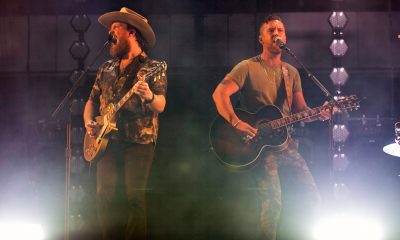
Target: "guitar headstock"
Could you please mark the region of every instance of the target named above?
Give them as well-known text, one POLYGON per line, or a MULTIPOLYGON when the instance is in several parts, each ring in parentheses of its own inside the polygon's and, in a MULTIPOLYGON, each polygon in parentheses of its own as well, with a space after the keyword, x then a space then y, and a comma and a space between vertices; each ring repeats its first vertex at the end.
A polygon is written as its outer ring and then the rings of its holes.
POLYGON ((160 61, 162 62, 159 62, 152 67, 145 70, 145 72, 143 71, 139 71, 138 74, 138 78, 140 79, 144 79, 142 80, 147 81, 149 78, 154 77, 154 81, 161 78, 161 77, 165 77, 167 68, 167 63, 164 61, 160 61))
POLYGON ((359 107, 360 109, 360 101, 356 95, 352 95, 348 96, 336 96, 334 97, 336 101, 339 105, 341 109, 346 109, 351 111, 354 110, 358 110, 359 107))

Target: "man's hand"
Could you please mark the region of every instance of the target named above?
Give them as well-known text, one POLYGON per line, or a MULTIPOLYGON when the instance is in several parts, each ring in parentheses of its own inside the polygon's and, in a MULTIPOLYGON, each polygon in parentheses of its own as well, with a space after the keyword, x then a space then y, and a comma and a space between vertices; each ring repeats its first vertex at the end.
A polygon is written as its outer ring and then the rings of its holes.
POLYGON ((85 123, 85 127, 88 135, 93 138, 97 136, 98 130, 99 132, 100 127, 98 123, 92 120, 90 120, 85 123))
MULTIPOLYGON (((319 117, 318 115, 318 119, 322 121, 329 120, 331 117, 332 116, 331 109, 330 107, 325 107, 327 108, 323 108, 322 112, 321 110, 319 117)), ((326 106, 330 104, 328 102, 324 102, 323 106, 326 106)), ((337 110, 337 109, 335 106, 333 109, 333 112, 336 112, 337 110)))
POLYGON ((153 96, 154 94, 150 89, 147 82, 143 81, 139 81, 133 86, 134 90, 134 93, 140 96, 143 100, 148 101, 150 101, 155 98, 153 96))
POLYGON ((234 125, 235 128, 239 130, 243 133, 244 133, 246 140, 249 140, 255 137, 258 131, 258 129, 254 128, 250 125, 247 123, 240 120, 238 120, 234 125))

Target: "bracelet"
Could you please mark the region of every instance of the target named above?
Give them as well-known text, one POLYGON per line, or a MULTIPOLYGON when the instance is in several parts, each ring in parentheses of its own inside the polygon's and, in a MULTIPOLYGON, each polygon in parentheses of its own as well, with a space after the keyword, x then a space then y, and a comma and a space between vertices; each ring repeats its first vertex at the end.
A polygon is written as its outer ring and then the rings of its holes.
POLYGON ((149 100, 145 100, 144 102, 145 104, 149 104, 153 102, 155 97, 155 95, 153 91, 152 94, 152 98, 149 100))
POLYGON ((234 125, 233 123, 233 127, 236 128, 236 126, 241 122, 240 118, 234 125))

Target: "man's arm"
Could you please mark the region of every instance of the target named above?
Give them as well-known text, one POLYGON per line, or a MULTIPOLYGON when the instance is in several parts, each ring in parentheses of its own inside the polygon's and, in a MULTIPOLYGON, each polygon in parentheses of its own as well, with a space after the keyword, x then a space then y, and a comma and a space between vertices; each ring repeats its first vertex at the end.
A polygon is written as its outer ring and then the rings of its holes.
POLYGON ((231 95, 235 94, 239 89, 238 85, 232 80, 227 77, 224 79, 219 83, 212 96, 214 101, 215 102, 218 113, 232 125, 233 125, 239 121, 239 119, 236 115, 233 109, 232 104, 230 99, 231 95))
POLYGON ((84 119, 84 123, 86 130, 89 135, 94 136, 96 135, 99 128, 98 124, 94 124, 94 119, 98 114, 98 104, 97 104, 90 100, 88 100, 85 106, 84 111, 83 117, 84 119))
POLYGON ((149 104, 150 109, 154 112, 159 113, 163 112, 166 104, 166 100, 164 95, 156 95, 150 88, 147 82, 145 81, 139 81, 132 87, 136 90, 134 92, 140 96, 145 102, 147 104, 149 104))
POLYGON ((84 110, 84 114, 83 115, 85 124, 91 120, 93 121, 94 119, 98 114, 98 104, 95 104, 93 101, 89 100, 86 103, 84 110))
POLYGON ((166 103, 166 100, 164 95, 157 95, 153 93, 153 99, 149 99, 148 101, 152 101, 149 104, 149 106, 153 112, 160 113, 164 111, 166 103))
POLYGON ((293 106, 294 112, 299 112, 304 111, 310 109, 306 103, 304 96, 302 91, 298 91, 293 94, 293 106))
POLYGON ((218 85, 214 92, 212 96, 216 106, 218 113, 225 119, 234 127, 240 130, 245 133, 251 137, 255 136, 258 130, 254 128, 247 123, 240 120, 234 111, 230 98, 233 94, 239 91, 239 87, 230 77, 225 77, 218 85))

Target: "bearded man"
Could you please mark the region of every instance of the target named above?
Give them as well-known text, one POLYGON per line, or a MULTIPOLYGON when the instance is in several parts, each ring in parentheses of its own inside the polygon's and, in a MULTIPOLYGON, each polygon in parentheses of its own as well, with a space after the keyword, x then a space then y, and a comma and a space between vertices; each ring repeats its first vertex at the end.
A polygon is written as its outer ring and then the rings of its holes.
POLYGON ((102 125, 94 120, 97 115, 103 116, 110 110, 106 107, 111 103, 116 104, 132 89, 134 93, 119 110, 116 116, 116 130, 111 132, 107 137, 109 141, 105 150, 96 160, 96 195, 97 213, 103 239, 146 239, 146 210, 145 191, 148 178, 153 159, 158 132, 158 114, 165 110, 167 81, 164 67, 156 77, 144 78, 159 66, 160 62, 148 58, 146 49, 154 46, 156 41, 155 35, 146 18, 124 6, 120 11, 109 12, 99 17, 99 22, 108 29, 113 40, 110 49, 111 60, 104 63, 99 70, 84 111, 84 121, 88 137, 97 138, 102 125))

